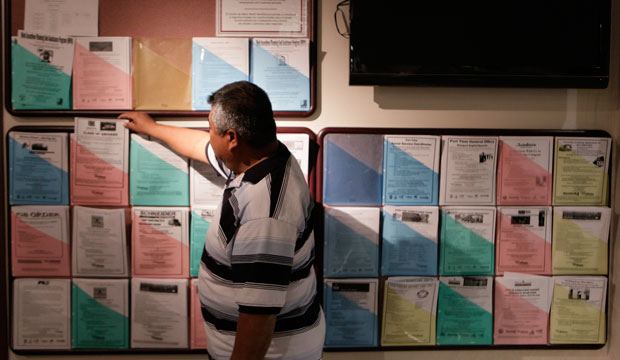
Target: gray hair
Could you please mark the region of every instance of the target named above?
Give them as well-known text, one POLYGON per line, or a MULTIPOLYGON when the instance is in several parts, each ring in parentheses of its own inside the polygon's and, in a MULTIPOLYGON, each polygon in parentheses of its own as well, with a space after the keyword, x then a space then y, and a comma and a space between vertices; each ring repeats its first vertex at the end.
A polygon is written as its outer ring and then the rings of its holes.
POLYGON ((251 146, 255 148, 260 148, 276 140, 276 126, 270 101, 264 90, 252 83, 245 81, 239 81, 224 86, 209 96, 208 101, 212 106, 212 120, 219 134, 224 135, 227 130, 235 130, 239 136, 251 146))

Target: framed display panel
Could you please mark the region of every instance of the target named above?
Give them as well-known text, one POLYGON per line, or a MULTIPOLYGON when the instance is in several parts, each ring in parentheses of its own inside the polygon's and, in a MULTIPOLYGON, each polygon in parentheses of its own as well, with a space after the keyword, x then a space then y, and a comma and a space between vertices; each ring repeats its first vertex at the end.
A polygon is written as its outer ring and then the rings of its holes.
MULTIPOLYGON (((316 197, 324 205, 330 205, 323 203, 325 197, 324 179, 326 140, 327 135, 363 135, 378 136, 389 135, 470 136, 490 136, 494 137, 509 136, 533 137, 540 136, 554 137, 611 138, 610 134, 602 130, 547 130, 521 129, 517 130, 505 129, 454 129, 450 128, 442 129, 433 128, 429 129, 387 128, 351 128, 329 127, 321 130, 318 135, 319 152, 317 162, 317 180, 316 197)), ((329 351, 341 352, 356 351, 451 350, 536 349, 601 349, 605 344, 592 344, 557 344, 535 345, 500 344, 482 345, 438 345, 392 346, 370 346, 366 347, 352 346, 330 346, 324 350, 329 351)), ((316 231, 317 253, 316 268, 320 283, 327 278, 323 272, 323 260, 325 229, 324 221, 318 221, 316 231)), ((382 321, 384 301, 385 282, 390 276, 378 275, 378 331, 380 341, 382 331, 382 321)), ((605 315, 608 342, 610 329, 608 316, 609 298, 609 292, 606 292, 605 315)), ((612 171, 611 166, 607 169, 607 178, 611 178, 612 171)), ((367 141, 366 149, 359 150, 361 152, 371 152, 367 141)), ((492 307, 495 312, 495 293, 492 295, 493 302, 492 307)), ((609 182, 605 189, 609 202, 609 182)), ((380 203, 372 206, 382 208, 387 205, 380 203)), ((611 253, 607 242, 607 252, 611 262, 611 253)), ((333 206, 365 206, 363 205, 343 205, 339 204, 333 206)), ((439 278, 439 276, 427 276, 419 275, 424 277, 439 278)), ((610 152, 609 164, 613 164, 610 152)), ((321 206, 321 211, 324 212, 326 206, 321 206)), ((319 219, 324 219, 324 214, 320 214, 319 219)), ((603 276, 609 279, 609 273, 603 276)), ((444 205, 433 205, 441 208, 444 205)), ((320 288, 321 296, 324 289, 320 288)), ((347 276, 346 279, 356 279, 347 276)), ((339 280, 336 278, 328 278, 332 280, 339 280)), ((492 275, 493 281, 496 275, 492 275)), ((607 285, 609 290, 609 281, 607 285)))
MULTIPOLYGON (((77 348, 67 349, 14 349, 11 340, 13 329, 13 280, 20 277, 13 276, 11 272, 11 231, 10 210, 10 206, 7 197, 1 211, 5 218, 6 228, 2 228, 9 237, 1 251, 0 264, 9 269, 0 279, 0 306, 9 311, 0 311, 0 320, 5 319, 5 336, 0 337, 0 351, 6 353, 10 350, 19 355, 42 355, 46 354, 63 355, 110 354, 144 354, 163 353, 172 354, 195 353, 206 354, 206 349, 189 349, 189 342, 187 348, 152 348, 102 349, 77 348)), ((316 173, 316 160, 318 152, 317 137, 310 129, 302 127, 277 127, 278 135, 308 135, 308 184, 311 194, 315 199, 316 173)), ((8 130, 5 140, 6 144, 4 148, 0 149, 0 154, 10 154, 8 137, 10 132, 51 133, 73 133, 73 127, 67 126, 16 126, 8 130)), ((131 216, 130 212, 131 206, 125 207, 126 229, 126 236, 129 250, 131 235, 131 216)), ((73 275, 65 277, 56 277, 60 279, 68 279, 79 278, 73 275)), ((8 193, 8 184, 1 189, 2 193, 8 193)), ((123 277, 114 279, 132 279, 131 275, 127 277, 123 277)), ((208 131, 208 128, 194 128, 200 130, 208 131)), ((104 206, 90 206, 96 208, 107 208, 104 206)), ((189 296, 186 301, 190 302, 189 296)), ((10 170, 7 165, 7 172, 10 170)))
MULTIPOLYGON (((99 0, 99 37, 110 36, 124 36, 133 38, 188 39, 195 37, 216 37, 216 0, 181 0, 177 1, 157 0, 136 0, 132 1, 114 0, 99 0)), ((317 36, 316 23, 317 5, 316 0, 304 0, 299 3, 308 5, 302 12, 306 14, 306 37, 300 38, 309 40, 309 69, 310 103, 307 111, 274 111, 275 117, 308 117, 315 111, 317 98, 317 36)), ((9 0, 4 2, 6 60, 5 74, 11 74, 11 36, 16 36, 18 31, 24 29, 25 0, 9 0)), ((16 110, 11 105, 11 78, 9 75, 4 81, 5 103, 10 114, 18 116, 104 116, 121 114, 124 110, 16 110)), ((208 111, 196 110, 146 110, 151 116, 200 117, 207 116, 208 111)), ((269 38, 268 32, 255 37, 245 36, 251 39, 269 38)))

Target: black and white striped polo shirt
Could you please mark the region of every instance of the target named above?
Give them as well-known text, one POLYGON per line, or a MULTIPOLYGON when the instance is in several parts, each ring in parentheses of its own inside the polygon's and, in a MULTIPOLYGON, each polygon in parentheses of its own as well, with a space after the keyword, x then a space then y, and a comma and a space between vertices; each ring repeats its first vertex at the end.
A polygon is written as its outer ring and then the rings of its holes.
MULTIPOLYGON (((319 349, 298 349, 309 354, 320 354, 324 335, 323 317, 316 291, 316 279, 313 267, 314 253, 314 235, 312 231, 312 219, 313 201, 303 174, 296 160, 284 145, 280 143, 277 153, 230 180, 224 192, 223 200, 209 228, 202 257, 199 279, 199 289, 203 316, 207 324, 208 348, 211 355, 216 358, 233 347, 237 320, 239 312, 262 314, 277 314, 274 336, 270 351, 290 342, 292 337, 305 338, 303 343, 319 349)), ((217 161, 209 145, 207 153, 211 164, 221 173, 230 175, 230 171, 217 161)), ((286 358, 306 358, 305 355, 295 356, 296 349, 289 349, 286 358)))

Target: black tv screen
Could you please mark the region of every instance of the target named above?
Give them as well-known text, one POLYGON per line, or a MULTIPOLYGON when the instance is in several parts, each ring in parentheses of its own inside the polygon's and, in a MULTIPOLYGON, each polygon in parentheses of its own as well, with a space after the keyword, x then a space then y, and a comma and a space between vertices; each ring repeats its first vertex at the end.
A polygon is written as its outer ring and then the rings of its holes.
POLYGON ((610 42, 611 0, 421 0, 350 0, 350 85, 397 85, 588 88, 604 88, 608 85, 610 42))

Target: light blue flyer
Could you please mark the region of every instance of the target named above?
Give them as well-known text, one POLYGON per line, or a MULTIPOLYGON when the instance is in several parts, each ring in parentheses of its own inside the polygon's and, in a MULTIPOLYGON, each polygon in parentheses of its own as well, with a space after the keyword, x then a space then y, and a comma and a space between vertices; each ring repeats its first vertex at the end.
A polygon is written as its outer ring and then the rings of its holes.
POLYGON ((68 153, 68 133, 39 133, 17 132, 9 132, 8 140, 9 144, 9 204, 34 205, 69 205, 68 153))
POLYGON ((441 277, 440 280, 437 311, 437 335, 436 340, 438 345, 492 345, 493 335, 492 289, 492 277, 478 276, 480 277, 441 277))
POLYGON ((378 323, 377 302, 378 296, 377 291, 378 279, 342 279, 338 280, 332 279, 324 279, 324 305, 326 325, 325 347, 373 347, 378 346, 378 323))
POLYGON ((495 223, 496 211, 495 207, 464 207, 443 207, 441 211, 440 252, 440 258, 439 271, 440 275, 494 275, 494 253, 495 223))
POLYGON ((189 206, 189 170, 188 159, 175 153, 168 147, 155 139, 150 139, 144 135, 132 134, 130 146, 130 204, 138 206, 189 206))
POLYGON ((331 133, 324 136, 323 153, 323 171, 322 194, 324 204, 338 206, 342 205, 361 206, 380 206, 382 201, 382 181, 383 139, 381 134, 361 134, 331 133))
POLYGON ((381 258, 381 275, 394 276, 422 276, 437 275, 438 251, 438 235, 439 211, 438 207, 384 206, 382 213, 383 220, 381 258))
POLYGON ((129 320, 128 305, 129 299, 127 279, 73 279, 72 286, 72 348, 84 348, 127 349, 129 345, 129 320))
POLYGON ((202 253, 203 253, 207 232, 215 214, 216 207, 192 207, 191 211, 190 232, 190 277, 197 277, 199 272, 202 253))
POLYGON ((249 81, 249 38, 242 38, 194 37, 192 43, 192 110, 211 110, 211 105, 207 103, 208 96, 226 84, 238 81, 249 81))
POLYGON ((439 178, 440 136, 402 135, 385 135, 383 170, 384 177, 383 182, 383 203, 387 205, 437 205, 439 196, 439 178))
POLYGON ((250 74, 251 81, 267 92, 272 104, 273 111, 309 111, 311 106, 310 90, 309 39, 262 38, 252 39, 250 74))
POLYGON ((350 277, 376 277, 379 273, 379 236, 380 208, 364 207, 326 207, 325 212, 324 243, 324 276, 337 278, 350 277))

